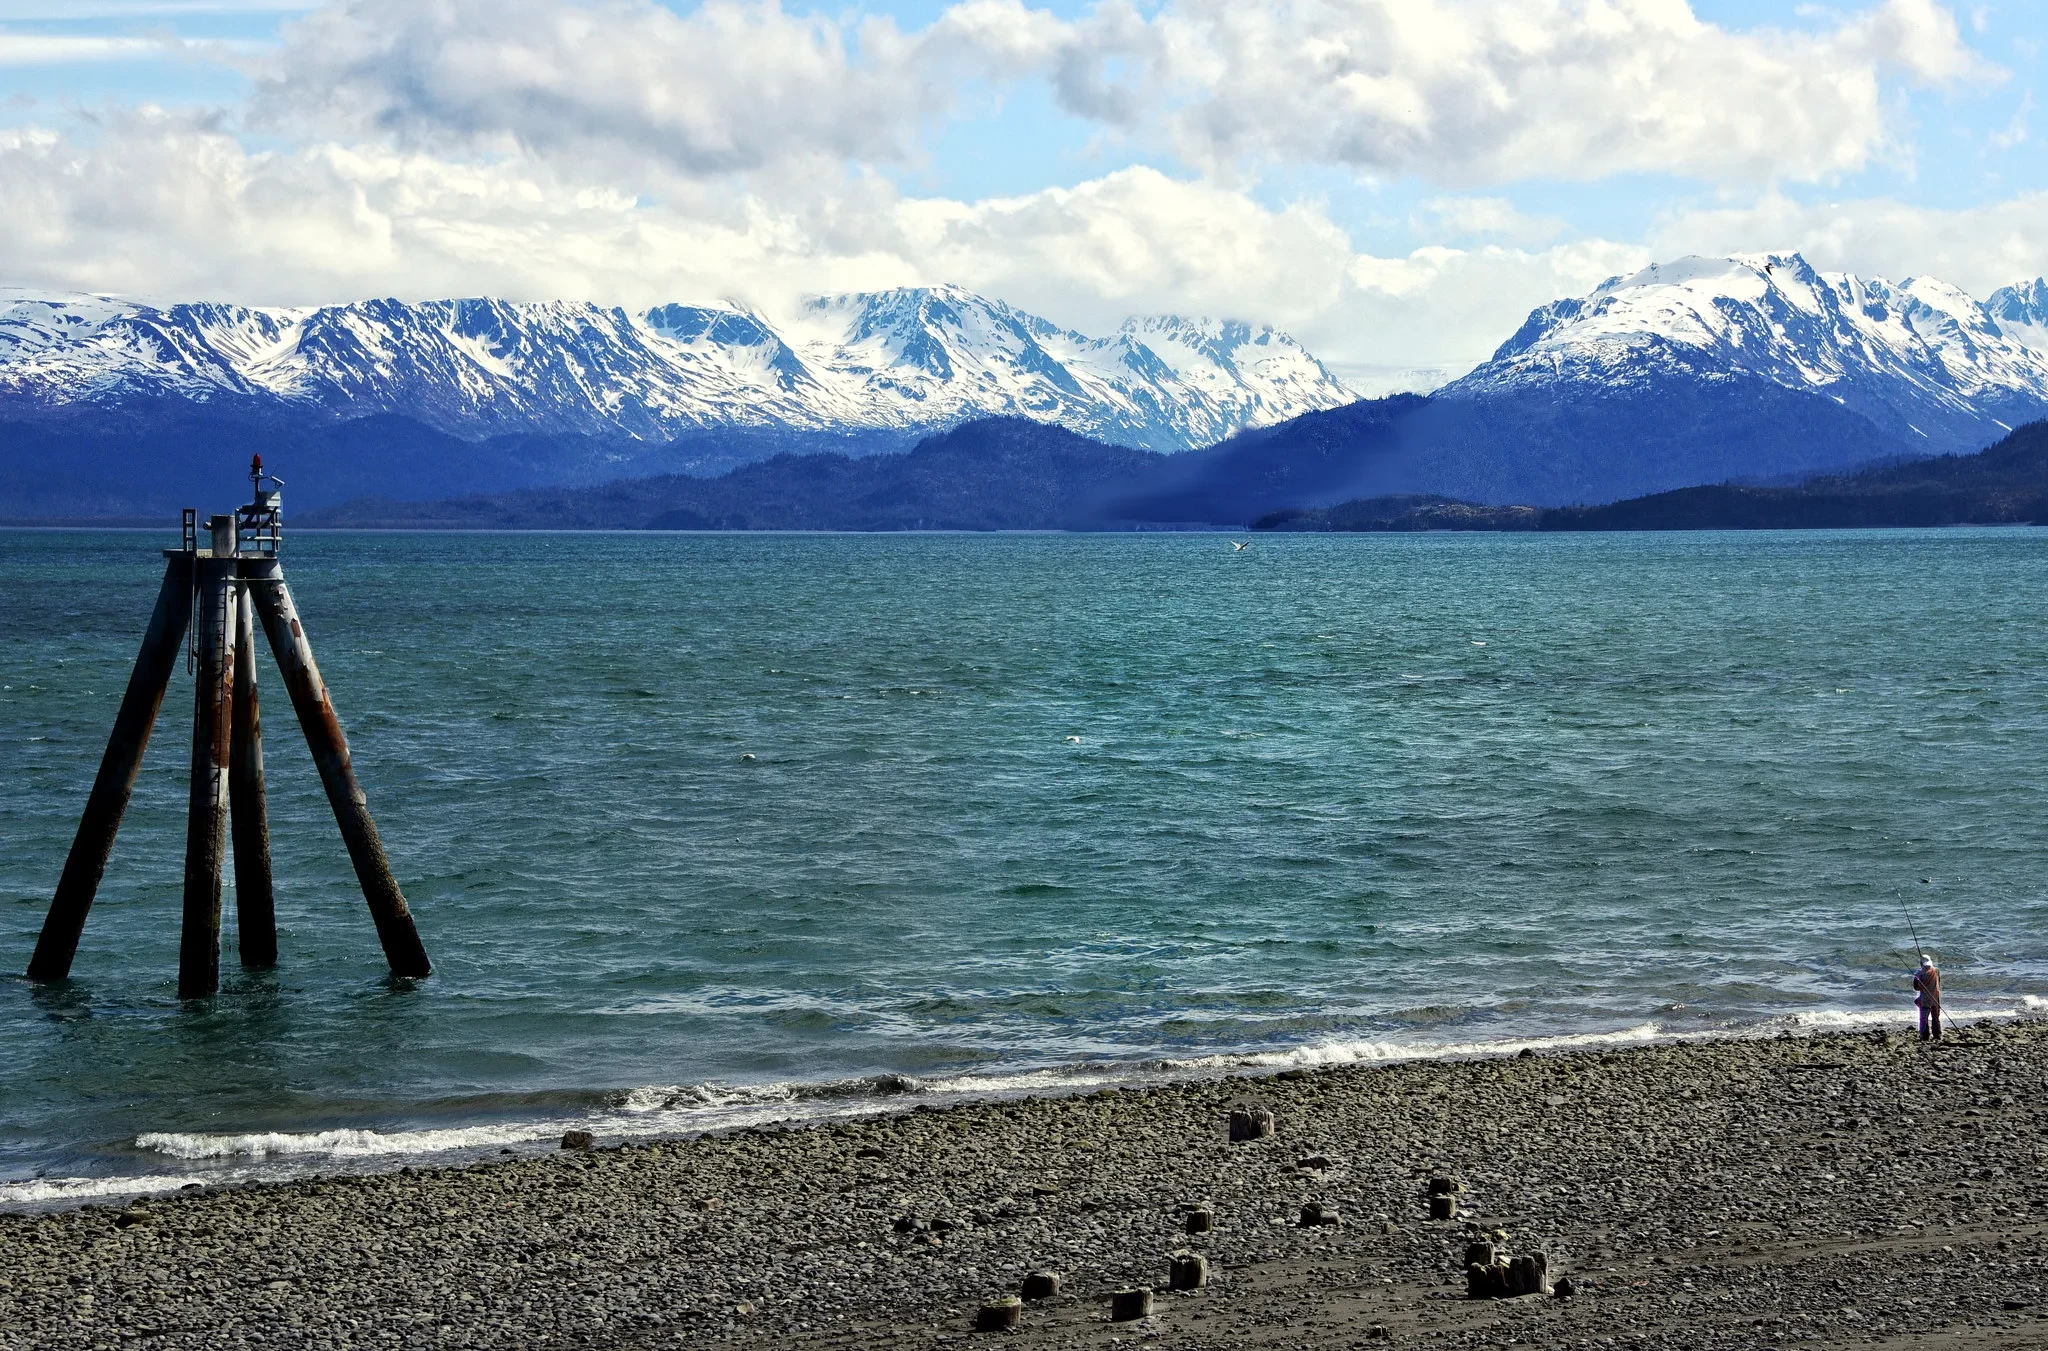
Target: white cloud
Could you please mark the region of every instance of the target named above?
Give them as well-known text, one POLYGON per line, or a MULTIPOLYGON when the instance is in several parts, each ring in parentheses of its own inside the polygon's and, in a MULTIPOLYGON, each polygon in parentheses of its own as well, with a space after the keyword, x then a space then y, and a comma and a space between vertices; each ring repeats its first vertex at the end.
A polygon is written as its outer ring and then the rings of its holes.
POLYGON ((1586 293, 1612 275, 1635 271, 1650 261, 1650 253, 1639 245, 1590 238, 1535 251, 1492 244, 1468 250, 1429 245, 1400 258, 1355 257, 1348 277, 1357 295, 1352 307, 1363 330, 1348 344, 1344 359, 1466 367, 1484 358, 1519 327, 1532 309, 1559 297, 1586 293))
POLYGON ((2027 142, 2030 138, 2029 120, 2034 108, 2033 90, 2029 89, 2024 94, 2012 118, 2004 128, 1991 134, 1988 138, 1988 147, 2002 151, 2011 150, 2027 142))
POLYGON ((1077 186, 973 203, 929 199, 904 202, 897 212, 900 251, 926 275, 952 278, 1084 327, 1105 328, 1133 314, 1167 309, 1265 319, 1287 327, 1312 323, 1326 312, 1353 255, 1348 237, 1315 206, 1268 209, 1236 191, 1208 183, 1177 181, 1151 168, 1131 168, 1077 186))
POLYGON ((976 202, 901 197, 881 180, 827 181, 777 199, 708 189, 655 202, 562 179, 534 161, 465 163, 414 152, 330 146, 252 153, 206 120, 146 110, 108 120, 88 143, 41 129, 0 130, 0 274, 14 284, 262 303, 314 303, 390 293, 409 298, 476 294, 640 304, 732 297, 776 311, 800 293, 956 281, 1071 325, 1100 332, 1132 314, 1171 311, 1238 317, 1286 326, 1337 364, 1469 364, 1489 351, 1534 305, 1640 263, 1638 248, 1583 242, 1535 252, 1503 247, 1427 249, 1399 259, 1361 256, 1319 205, 1270 208, 1233 189, 1134 167, 1068 188, 976 202))
POLYGON ((0 0, 0 23, 14 23, 18 20, 79 20, 83 18, 184 18, 198 14, 290 14, 317 7, 322 0, 0 0))
POLYGON ((113 18, 170 18, 199 16, 284 14, 314 9, 321 0, 0 0, 0 21, 74 21, 113 18))
POLYGON ((480 294, 641 304, 732 296, 774 310, 799 293, 956 281, 1093 332, 1140 312, 1197 312, 1279 323, 1347 372, 1382 366, 1465 366, 1487 355, 1535 306, 1676 253, 1799 246, 1823 266, 1939 275, 1979 290, 2045 271, 2042 193, 1955 213, 1877 201, 1806 207, 1769 184, 1838 175, 1893 151, 1891 77, 1935 84, 1995 78, 1962 44, 1950 12, 1923 0, 1893 0, 1817 33, 1732 32, 1699 22, 1682 0, 1172 0, 1155 11, 1108 3, 1071 22, 1013 0, 967 0, 917 31, 720 0, 682 15, 639 0, 340 0, 292 26, 280 51, 242 59, 259 81, 254 111, 285 138, 255 150, 236 137, 237 119, 137 109, 96 114, 80 132, 0 128, 0 281, 268 303, 480 294), (1725 204, 1668 216, 1643 243, 1567 237, 1564 223, 1479 191, 1426 198, 1410 223, 1431 245, 1390 256, 1361 253, 1319 200, 1262 203, 1243 182, 1281 161, 1343 164, 1367 174, 1459 184, 1649 172, 1691 175, 1722 186, 1725 204), (926 125, 1024 80, 1043 80, 1063 108, 1133 138, 1171 136, 1195 170, 1132 167, 1073 184, 973 201, 906 197, 867 166, 916 161, 926 125))
POLYGON ((1245 173, 1274 162, 1341 165, 1373 177, 1410 175, 1451 186, 1642 172, 1751 184, 1822 180, 1858 170, 1897 147, 1886 78, 1945 85, 1998 77, 1964 42, 1952 13, 1932 0, 1889 0, 1824 32, 1734 31, 1701 22, 1683 0, 1176 0, 1145 17, 1126 0, 1107 0, 1071 22, 1016 0, 963 0, 909 33, 887 18, 845 19, 787 13, 776 1, 712 0, 683 15, 642 0, 340 0, 288 27, 282 51, 256 65, 258 114, 290 128, 386 136, 412 146, 536 152, 624 167, 651 163, 694 176, 744 173, 819 156, 878 164, 915 159, 922 130, 975 95, 1044 80, 1064 110, 1141 138, 1162 137, 1185 162, 1210 173, 1245 173))
POLYGON ((1883 82, 1887 72, 1924 84, 1997 78, 1963 43, 1949 11, 1924 0, 1892 0, 1827 32, 1732 31, 1699 21, 1683 0, 1279 0, 1251 5, 1232 0, 1174 0, 1154 20, 1161 52, 1155 76, 1169 103, 1176 142, 1189 160, 1214 168, 1272 160, 1342 164, 1373 176, 1403 176, 1459 186, 1545 177, 1590 180, 1621 173, 1676 174, 1735 184, 1823 180, 1860 169, 1893 147, 1893 132, 1883 82))
MULTIPOLYGON (((1996 81, 2003 73, 1972 51, 1963 40, 1952 10, 1931 0, 1888 0, 1878 8, 1845 23, 1836 44, 1847 54, 1861 54, 1880 63, 1898 68, 1924 84, 1945 84, 1968 80, 1996 81)), ((1981 33, 1984 25, 1980 22, 1972 26, 1981 33)))
POLYGON ((1136 115, 1076 52, 1091 42, 1116 48, 1144 26, 1123 4, 1106 4, 1093 18, 1070 24, 1014 0, 964 0, 912 34, 885 17, 854 21, 785 12, 778 3, 711 0, 682 15, 646 0, 340 0, 286 28, 282 49, 246 65, 258 82, 253 112, 259 123, 316 134, 372 135, 412 147, 534 153, 614 170, 718 176, 824 159, 880 164, 916 159, 920 133, 982 87, 1003 87, 1024 77, 1048 77, 1059 97, 1083 115, 1116 122, 1136 115))
POLYGON ((158 60, 178 54, 183 48, 174 40, 159 40, 139 38, 6 33, 0 31, 0 67, 136 60, 158 60))
POLYGON ((1821 269, 1853 271, 1900 279, 1916 275, 1939 277, 1982 297, 1999 286, 2048 274, 2048 191, 2030 191, 2005 200, 1956 209, 1926 208, 1883 198, 1806 205, 1781 194, 1768 194, 1752 202, 1680 211, 1667 216, 1652 230, 1649 242, 1657 257, 1668 258, 1689 253, 1717 254, 1764 249, 1796 249, 1821 269))
POLYGON ((1438 197, 1428 198, 1411 218, 1411 225, 1419 233, 1442 238, 1490 238, 1512 243, 1541 243, 1557 237, 1569 227, 1562 217, 1525 215, 1504 197, 1438 197))

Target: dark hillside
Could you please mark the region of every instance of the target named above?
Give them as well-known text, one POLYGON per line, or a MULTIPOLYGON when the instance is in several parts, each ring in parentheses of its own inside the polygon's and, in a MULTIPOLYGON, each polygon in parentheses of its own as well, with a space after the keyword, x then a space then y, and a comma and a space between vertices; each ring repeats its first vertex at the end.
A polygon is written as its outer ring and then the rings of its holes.
POLYGON ((536 432, 469 441, 390 413, 333 423, 281 417, 267 420, 179 401, 0 422, 0 517, 31 519, 175 516, 182 505, 215 511, 244 498, 248 457, 259 452, 286 477, 288 509, 326 508, 368 493, 420 502, 467 492, 502 492, 546 484, 587 485, 662 473, 712 474, 779 453, 836 451, 856 455, 902 450, 907 439, 893 433, 829 433, 743 428, 694 432, 664 444, 626 438, 536 432))
POLYGON ((1858 414, 1811 392, 1788 389, 1761 378, 1729 378, 1648 385, 1503 392, 1483 398, 1398 396, 1307 415, 1172 458, 1152 487, 1121 504, 1121 513, 1137 520, 1244 523, 1271 513, 1388 496, 1437 496, 1466 502, 1547 506, 1605 502, 1707 482, 1746 481, 1816 473, 1870 462, 1913 458, 1911 449, 1858 414))
POLYGON ((547 488, 419 504, 367 498, 301 518, 306 525, 460 529, 978 530, 1091 528, 1105 524, 1104 504, 1150 473, 1166 456, 1090 440, 1067 430, 1022 419, 993 419, 968 424, 929 438, 905 454, 853 458, 838 454, 781 455, 711 479, 674 475, 612 483, 590 488, 547 488))
POLYGON ((1258 528, 1285 530, 1390 531, 1441 529, 1494 530, 1645 530, 1915 527, 1967 524, 2024 524, 2048 522, 2048 421, 2019 427, 1994 446, 1973 455, 1953 455, 1888 465, 1853 474, 1817 477, 1795 487, 1755 487, 1729 484, 1692 487, 1592 507, 1489 507, 1437 498, 1365 498, 1323 509, 1275 512, 1258 522, 1258 528))

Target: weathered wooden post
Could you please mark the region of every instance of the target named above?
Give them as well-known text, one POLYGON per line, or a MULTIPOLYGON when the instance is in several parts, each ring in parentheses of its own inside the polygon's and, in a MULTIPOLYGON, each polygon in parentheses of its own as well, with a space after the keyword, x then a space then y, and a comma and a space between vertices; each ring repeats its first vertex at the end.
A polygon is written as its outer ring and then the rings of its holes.
POLYGON ((1183 1250, 1169 1255, 1169 1286, 1176 1291, 1186 1291, 1206 1286, 1209 1278, 1207 1259, 1203 1254, 1183 1250))
POLYGON ((1041 1270, 1027 1273, 1021 1283, 1021 1298, 1028 1301, 1041 1301, 1057 1298, 1061 1287, 1061 1278, 1058 1273, 1048 1270, 1041 1270))
POLYGON ((1004 1296, 993 1300, 979 1309, 974 1325, 975 1330, 982 1332, 1013 1331, 1020 1326, 1023 1303, 1018 1296, 1004 1296))
POLYGON ((245 593, 236 607, 236 628, 232 739, 229 770, 230 813, 235 871, 238 954, 243 967, 272 967, 278 962, 274 894, 261 739, 260 704, 257 689, 254 608, 245 593))
POLYGON ((217 992, 219 981, 219 944, 222 901, 222 870, 227 840, 228 776, 232 731, 235 613, 235 518, 217 515, 211 519, 212 549, 197 559, 196 670, 192 754, 178 991, 181 999, 203 998, 217 992))
POLYGON ((1234 1143, 1271 1138, 1276 1134, 1275 1116, 1270 1109, 1258 1107, 1237 1107, 1230 1111, 1228 1124, 1230 1141, 1234 1143))
POLYGON ((393 875, 363 792, 353 772, 345 737, 279 564, 273 559, 251 562, 248 588, 276 659, 288 693, 314 759, 392 971, 399 976, 425 977, 432 968, 414 925, 408 905, 393 875))
POLYGON ((142 759, 185 638, 190 617, 194 556, 184 551, 167 552, 166 569, 151 618, 46 919, 27 970, 29 980, 50 983, 66 979, 140 769, 142 759))
POLYGON ((259 456, 251 464, 255 499, 233 516, 211 517, 204 549, 192 510, 186 510, 183 547, 171 552, 152 618, 27 974, 34 981, 66 979, 184 636, 196 608, 194 725, 179 980, 180 998, 206 997, 218 991, 223 864, 232 813, 241 958, 247 967, 275 964, 277 948, 254 648, 255 619, 260 617, 321 777, 392 970, 399 976, 425 977, 432 969, 351 767, 346 741, 280 567, 280 479, 265 476, 259 456))

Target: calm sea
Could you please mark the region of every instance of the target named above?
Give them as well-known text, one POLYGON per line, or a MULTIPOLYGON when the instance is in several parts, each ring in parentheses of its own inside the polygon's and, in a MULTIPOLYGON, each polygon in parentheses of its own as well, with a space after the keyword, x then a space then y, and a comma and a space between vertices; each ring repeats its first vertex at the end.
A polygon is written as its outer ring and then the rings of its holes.
MULTIPOLYGON (((1930 532, 1261 538, 1241 553, 1219 536, 299 535, 286 563, 395 866, 439 970, 417 986, 387 980, 363 903, 266 653, 268 760, 282 935, 278 970, 229 974, 217 999, 181 1006, 174 993, 191 682, 180 671, 68 986, 0 980, 0 1206, 207 1180, 543 1148, 568 1125, 636 1135, 941 1099, 1245 1065, 1468 1053, 1564 1038, 1632 1040, 1906 1021, 1909 905, 1961 1013, 2011 1014, 2048 997, 2048 530, 1930 532)), ((22 970, 69 842, 159 578, 156 535, 0 533, 0 961, 22 970)))

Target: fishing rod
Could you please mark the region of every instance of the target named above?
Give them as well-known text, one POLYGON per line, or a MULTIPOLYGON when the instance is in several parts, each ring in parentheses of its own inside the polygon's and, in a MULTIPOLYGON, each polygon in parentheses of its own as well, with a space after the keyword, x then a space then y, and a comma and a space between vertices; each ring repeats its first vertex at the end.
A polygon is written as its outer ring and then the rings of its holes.
POLYGON ((1894 887, 1894 899, 1908 923, 1909 929, 1914 941, 1914 950, 1916 959, 1928 957, 1928 951, 1922 944, 1917 933, 1917 928, 1909 907, 1905 904, 1902 894, 1894 887))

